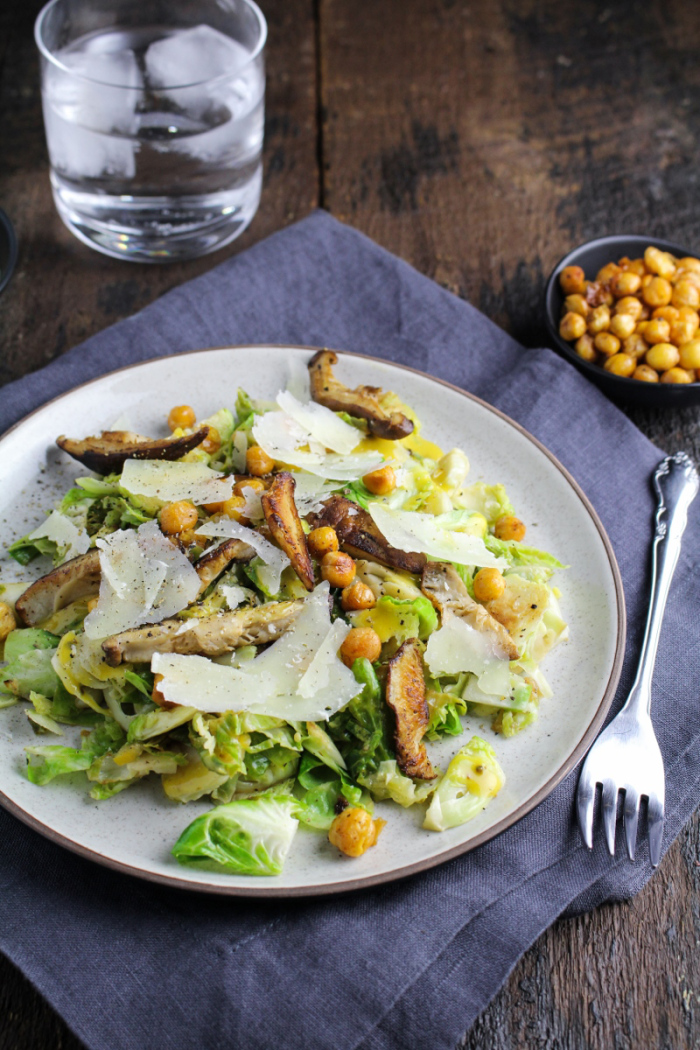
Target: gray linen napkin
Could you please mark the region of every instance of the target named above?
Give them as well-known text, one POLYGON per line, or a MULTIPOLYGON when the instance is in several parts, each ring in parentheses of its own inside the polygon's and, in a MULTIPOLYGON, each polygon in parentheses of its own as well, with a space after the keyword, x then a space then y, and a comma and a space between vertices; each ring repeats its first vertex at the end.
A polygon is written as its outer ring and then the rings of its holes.
MULTIPOLYGON (((92 1050, 225 1050, 270 1050, 387 1050, 453 1047, 500 986, 521 954, 558 915, 634 894, 651 874, 646 843, 636 864, 608 857, 601 842, 591 854, 582 846, 573 820, 574 774, 522 821, 482 848, 430 872, 388 886, 329 899, 272 903, 212 898, 156 886, 103 869, 60 849, 0 810, 0 945, 92 1050)), ((399 260, 323 213, 317 213, 156 301, 135 317, 108 329, 46 368, 0 390, 0 430, 52 396, 110 369, 155 356, 215 345, 268 342, 323 345, 386 357, 450 380, 497 405, 546 444, 578 480, 598 511, 614 546, 623 576, 629 620, 627 656, 617 704, 629 688, 647 602, 648 562, 653 504, 648 478, 661 455, 609 401, 550 350, 524 350, 472 307, 449 294, 399 260)), ((694 507, 671 596, 655 678, 654 718, 667 768, 667 846, 700 799, 700 732, 695 711, 700 690, 697 602, 699 568, 690 555, 700 544, 700 500, 694 507)))

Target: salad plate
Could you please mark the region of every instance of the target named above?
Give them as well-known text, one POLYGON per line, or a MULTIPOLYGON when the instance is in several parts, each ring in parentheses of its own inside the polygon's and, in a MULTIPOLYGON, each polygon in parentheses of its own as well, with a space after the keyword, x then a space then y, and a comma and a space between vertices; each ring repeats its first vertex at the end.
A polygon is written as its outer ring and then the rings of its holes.
MULTIPOLYGON (((452 755, 475 733, 492 743, 507 779, 504 787, 492 802, 468 823, 438 833, 422 828, 423 808, 404 809, 391 802, 377 802, 374 814, 388 821, 376 846, 359 858, 342 857, 323 834, 300 827, 282 874, 270 877, 234 875, 178 865, 170 850, 191 819, 212 808, 209 799, 181 805, 169 801, 153 776, 106 801, 94 801, 86 792, 84 779, 68 775, 40 788, 26 778, 24 748, 38 743, 21 703, 0 712, 0 804, 44 836, 96 862, 155 882, 218 894, 277 897, 336 893, 389 881, 429 868, 480 845, 506 829, 544 799, 583 756, 603 724, 618 682, 624 649, 625 617, 622 584, 610 543, 594 510, 572 477, 540 443, 500 412, 466 392, 417 371, 369 357, 340 352, 336 374, 349 386, 371 385, 395 392, 415 413, 422 426, 421 436, 446 450, 461 448, 470 460, 469 482, 503 483, 519 517, 528 524, 528 544, 550 552, 568 567, 557 575, 563 615, 569 626, 570 638, 547 655, 544 669, 554 697, 542 701, 538 720, 524 732, 507 738, 493 733, 487 720, 467 715, 462 737, 445 737, 429 748, 433 763, 444 771, 452 755)), ((120 427, 158 438, 166 436, 169 409, 187 401, 201 419, 234 402, 240 386, 254 398, 273 399, 281 389, 298 387, 314 348, 280 346, 240 346, 203 350, 145 362, 105 375, 56 398, 20 422, 0 440, 0 536, 3 550, 38 524, 84 470, 55 445, 57 435, 85 436, 120 427)), ((4 553, 0 561, 0 582, 29 582, 47 571, 46 558, 22 567, 4 553)))

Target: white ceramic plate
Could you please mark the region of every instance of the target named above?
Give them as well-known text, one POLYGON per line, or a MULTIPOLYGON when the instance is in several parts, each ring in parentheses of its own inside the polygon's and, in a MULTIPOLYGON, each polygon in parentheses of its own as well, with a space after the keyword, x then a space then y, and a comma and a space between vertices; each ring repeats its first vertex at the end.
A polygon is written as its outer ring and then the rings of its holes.
MULTIPOLYGON (((479 719, 469 719, 464 736, 429 745, 432 758, 444 768, 451 755, 476 731, 493 742, 508 779, 503 790, 477 818, 463 826, 439 834, 421 829, 424 806, 404 810, 390 802, 377 805, 377 812, 389 821, 376 847, 356 861, 341 857, 324 835, 300 827, 282 875, 270 879, 207 873, 179 865, 169 853, 179 834, 197 814, 211 808, 206 801, 179 806, 168 801, 154 777, 100 804, 89 799, 83 776, 59 779, 44 787, 33 786, 25 777, 23 747, 37 742, 21 704, 0 712, 0 802, 11 812, 49 838, 93 860, 153 881, 220 894, 275 896, 333 893, 390 880, 433 866, 494 837, 540 802, 584 754, 601 726, 618 681, 624 642, 624 603, 619 572, 601 522, 574 481, 543 446, 496 410, 458 389, 417 372, 374 359, 342 353, 336 374, 350 385, 366 383, 394 390, 420 415, 424 436, 446 448, 462 447, 472 463, 470 479, 504 483, 518 515, 528 524, 528 542, 553 553, 571 568, 559 574, 563 612, 570 625, 571 640, 548 655, 543 668, 554 690, 554 698, 543 702, 538 723, 511 739, 496 737, 479 719)), ((77 437, 100 432, 125 415, 130 428, 153 436, 166 434, 165 420, 172 405, 191 403, 200 419, 234 400, 239 384, 256 397, 272 398, 294 372, 299 373, 313 351, 297 347, 252 346, 208 350, 152 361, 106 375, 55 399, 19 423, 0 442, 0 540, 4 546, 36 526, 82 469, 53 444, 62 433, 77 437)), ((48 571, 45 558, 24 570, 5 555, 0 563, 1 580, 28 580, 48 571)), ((63 742, 69 743, 73 730, 68 726, 63 742)))

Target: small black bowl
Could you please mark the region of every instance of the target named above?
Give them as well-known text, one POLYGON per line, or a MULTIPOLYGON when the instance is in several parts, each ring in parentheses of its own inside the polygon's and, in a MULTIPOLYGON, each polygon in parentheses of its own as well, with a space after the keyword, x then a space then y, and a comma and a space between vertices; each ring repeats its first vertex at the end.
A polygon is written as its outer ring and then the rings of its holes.
POLYGON ((18 250, 15 232, 10 220, 4 211, 0 208, 0 293, 4 290, 10 280, 16 264, 18 250))
POLYGON ((600 238, 584 243, 567 254, 554 268, 545 288, 544 307, 546 327, 556 349, 610 397, 630 404, 663 408, 677 408, 700 404, 700 382, 687 384, 649 383, 613 375, 600 366, 581 359, 570 344, 561 337, 558 330, 564 296, 559 283, 559 275, 565 267, 573 265, 581 266, 588 280, 593 280, 597 272, 606 264, 625 256, 632 258, 641 257, 648 246, 652 245, 681 258, 696 255, 693 251, 671 242, 648 236, 620 235, 600 238))

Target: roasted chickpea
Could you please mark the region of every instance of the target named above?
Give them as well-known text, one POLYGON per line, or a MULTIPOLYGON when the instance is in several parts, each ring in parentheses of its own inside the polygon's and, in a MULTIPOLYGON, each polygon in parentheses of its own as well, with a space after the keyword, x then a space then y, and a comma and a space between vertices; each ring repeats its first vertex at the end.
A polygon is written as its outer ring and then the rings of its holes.
POLYGON ((694 382, 694 373, 690 373, 684 369, 679 367, 674 367, 660 374, 660 383, 679 384, 684 384, 694 382))
POLYGON ((631 314, 617 313, 611 319, 609 332, 620 340, 624 340, 634 333, 636 325, 635 319, 631 314))
POLYGON ((681 367, 685 369, 696 369, 700 368, 700 339, 692 339, 679 347, 679 362, 681 367))
POLYGON ((337 535, 334 529, 330 527, 324 526, 312 530, 307 537, 307 543, 311 554, 318 560, 322 559, 325 555, 339 550, 339 543, 337 535))
POLYGON ((659 381, 659 376, 655 369, 652 368, 645 364, 642 364, 637 366, 631 378, 641 381, 655 383, 659 381))
POLYGON ((700 289, 700 273, 698 273, 693 270, 678 270, 672 280, 673 285, 677 285, 682 282, 687 282, 700 289))
POLYGON ((192 428, 196 421, 196 416, 192 407, 188 405, 174 406, 169 413, 167 422, 171 432, 179 428, 192 428))
POLYGON ((678 261, 678 268, 682 270, 688 270, 700 274, 700 260, 693 257, 684 257, 678 261))
POLYGON ((595 279, 597 283, 606 284, 610 284, 615 276, 621 271, 621 267, 617 263, 611 262, 602 267, 598 272, 595 279))
POLYGON ((667 279, 673 276, 677 268, 675 259, 668 252, 664 252, 653 246, 649 246, 645 251, 644 256, 644 262, 647 269, 651 274, 659 275, 661 277, 667 279))
POLYGON ((642 290, 648 286, 653 278, 653 274, 649 273, 644 273, 646 274, 642 277, 641 284, 641 288, 642 290))
POLYGON ((630 314, 633 318, 638 319, 642 311, 643 307, 639 299, 633 296, 627 296, 618 300, 615 306, 615 314, 630 314))
MULTIPOLYGON (((396 485, 396 476, 392 466, 385 466, 369 473, 361 479, 366 488, 374 495, 387 495, 395 489, 396 485)), ((582 317, 583 327, 585 332, 585 324, 582 317)))
POLYGON ((271 473, 274 467, 274 461, 263 449, 258 446, 254 446, 247 449, 246 454, 246 469, 249 474, 260 477, 271 473))
POLYGON ((375 662, 381 654, 381 641, 378 634, 371 628, 352 628, 345 638, 340 648, 340 656, 344 663, 351 668, 356 659, 366 658, 371 662, 375 662))
POLYGON ((661 319, 655 319, 643 323, 644 327, 641 333, 644 339, 650 346, 659 343, 668 343, 670 335, 670 326, 667 320, 661 319))
POLYGON ((687 306, 683 306, 678 309, 678 322, 683 322, 692 324, 694 331, 697 331, 698 327, 700 327, 700 317, 697 310, 687 306))
POLYGON ((622 345, 623 352, 635 358, 642 358, 646 353, 648 348, 647 344, 640 334, 635 333, 625 339, 622 345))
POLYGON ((638 321, 644 321, 648 320, 651 316, 651 309, 646 303, 642 303, 642 308, 640 314, 639 312, 638 321))
POLYGON ((233 494, 238 495, 245 496, 245 490, 251 490, 260 493, 266 490, 266 485, 259 477, 246 477, 237 481, 233 487, 233 494))
POLYGON ((627 271, 637 274, 640 278, 644 276, 646 272, 646 267, 642 258, 640 258, 629 261, 626 267, 627 271))
POLYGON ((562 319, 559 326, 559 333, 562 338, 568 341, 576 340, 582 336, 586 331, 586 320, 578 313, 568 312, 562 319))
POLYGON ((700 291, 696 284, 687 279, 684 279, 677 282, 673 289, 671 300, 673 306, 679 308, 684 306, 696 309, 700 306, 700 291))
POLYGON ((655 308, 652 312, 651 319, 662 319, 668 321, 669 324, 673 324, 678 318, 678 309, 671 305, 664 306, 655 308))
POLYGON ((526 527, 522 521, 514 516, 504 516, 497 520, 494 527, 494 533, 496 537, 501 540, 511 540, 522 541, 526 533, 526 527))
POLYGON ((203 506, 207 513, 211 515, 222 513, 224 504, 222 501, 203 504, 203 506))
POLYGON ((593 337, 586 333, 577 340, 574 345, 575 351, 582 359, 593 363, 597 357, 597 352, 594 345, 593 337))
POLYGON ((565 295, 585 293, 586 285, 586 280, 584 272, 582 268, 577 266, 568 266, 563 269, 559 276, 560 285, 565 295))
POLYGON ((379 818, 375 819, 365 810, 360 807, 347 807, 334 819, 328 832, 329 842, 350 858, 360 856, 376 843, 379 835, 386 822, 379 818))
POLYGON ((479 570, 474 577, 473 583, 474 597, 479 601, 488 601, 500 597, 505 589, 505 581, 503 576, 498 569, 486 567, 479 570))
POLYGON ((231 518, 241 524, 248 524, 248 519, 245 514, 246 502, 244 497, 240 495, 232 495, 230 498, 222 503, 221 510, 227 517, 231 518))
POLYGON ((624 353, 617 353, 606 360, 603 367, 612 374, 624 377, 628 377, 632 375, 636 368, 637 364, 637 360, 631 355, 624 353))
POLYGON ((679 347, 692 340, 697 330, 689 320, 679 320, 671 325, 670 332, 669 341, 679 347))
POLYGON ((190 501, 182 500, 165 505, 160 513, 160 528, 166 535, 176 535, 194 526, 198 519, 198 514, 194 505, 190 501))
POLYGON ((610 325, 611 317, 609 308, 605 305, 601 305, 593 310, 589 316, 587 323, 588 332, 594 336, 600 332, 607 330, 610 325))
POLYGON ((346 588, 351 584, 355 576, 355 561, 348 555, 339 551, 330 551, 323 556, 321 563, 321 574, 323 579, 328 581, 332 587, 346 588))
POLYGON ((205 452, 211 455, 218 451, 220 449, 222 442, 219 432, 216 428, 210 426, 208 435, 204 440, 201 445, 205 452))
POLYGON ((659 276, 654 276, 642 291, 642 297, 645 303, 652 308, 666 305, 670 303, 672 295, 672 287, 668 280, 659 276))
POLYGON ((673 368, 677 365, 680 359, 678 348, 667 342, 662 342, 651 347, 646 354, 646 363, 659 372, 664 372, 673 368))
POLYGON ((614 335, 607 331, 599 333, 595 336, 594 342, 595 348, 607 357, 609 357, 617 353, 620 347, 620 340, 614 335))
POLYGON ((356 611, 373 608, 376 604, 377 600, 371 588, 359 580, 355 580, 349 586, 344 588, 341 593, 341 606, 346 611, 356 611))
POLYGON ((155 673, 151 699, 159 706, 167 708, 173 706, 166 701, 164 696, 159 687, 160 683, 163 679, 163 675, 159 673, 155 673))
POLYGON ((591 308, 584 296, 577 294, 573 294, 566 297, 564 301, 564 313, 570 312, 579 314, 583 317, 586 318, 590 312, 591 308))
POLYGON ((13 609, 8 603, 0 601, 0 642, 4 642, 10 633, 15 629, 16 625, 15 615, 13 609))
POLYGON ((624 271, 613 274, 610 284, 611 291, 617 299, 634 294, 640 288, 641 282, 641 276, 633 272, 624 271))

